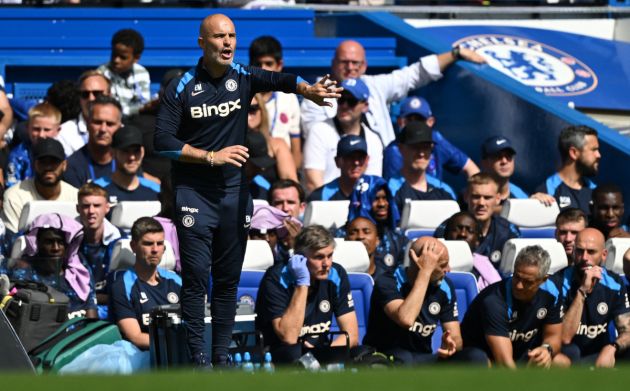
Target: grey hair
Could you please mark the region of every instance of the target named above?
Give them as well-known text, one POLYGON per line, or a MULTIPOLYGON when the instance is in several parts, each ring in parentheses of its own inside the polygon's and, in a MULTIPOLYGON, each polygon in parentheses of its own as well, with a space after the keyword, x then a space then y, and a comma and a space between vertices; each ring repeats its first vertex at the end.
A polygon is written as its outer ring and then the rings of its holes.
POLYGON ((514 269, 522 265, 527 266, 536 266, 539 270, 539 278, 544 278, 548 273, 550 267, 551 261, 549 253, 539 245, 534 245, 525 247, 518 253, 514 265, 514 269))
POLYGON ((296 236, 294 249, 296 254, 303 254, 315 252, 323 248, 330 246, 335 247, 336 243, 333 236, 327 229, 320 225, 312 225, 302 229, 302 231, 296 236))
POLYGON ((569 156, 569 151, 571 147, 582 150, 585 144, 585 137, 588 135, 598 136, 598 132, 594 129, 584 125, 579 125, 577 126, 570 126, 563 129, 560 134, 558 141, 558 148, 562 161, 565 162, 569 156))

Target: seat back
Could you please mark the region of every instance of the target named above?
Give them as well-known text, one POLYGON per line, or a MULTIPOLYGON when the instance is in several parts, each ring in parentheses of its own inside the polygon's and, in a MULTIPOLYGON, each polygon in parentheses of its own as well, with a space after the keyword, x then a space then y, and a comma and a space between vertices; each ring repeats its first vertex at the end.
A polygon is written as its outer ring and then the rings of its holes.
POLYGON ((250 238, 247 242, 243 266, 242 269, 255 270, 260 270, 264 271, 274 264, 274 255, 268 242, 264 240, 251 240, 250 238))
POLYGON ((346 241, 339 238, 335 238, 336 246, 333 255, 333 261, 341 265, 348 272, 367 273, 369 266, 369 256, 363 243, 359 241, 346 241))
POLYGON ((611 238, 606 241, 606 249, 608 250, 608 254, 605 261, 605 266, 607 269, 619 274, 623 274, 623 258, 625 253, 630 247, 630 238, 611 238))
MULTIPOLYGON (((357 318, 359 331, 359 341, 362 341, 367 330, 367 326, 369 317, 370 303, 374 282, 371 276, 366 273, 349 272, 348 277, 354 304, 355 313, 357 318)), ((335 316, 333 319, 331 330, 335 331, 339 330, 335 316)))
POLYGON ((473 255, 467 242, 462 240, 448 240, 440 239, 445 245, 448 251, 449 257, 449 265, 452 272, 470 272, 473 268, 473 255))
POLYGON ((251 304, 255 310, 255 305, 258 291, 260 286, 260 283, 264 275, 265 271, 261 270, 242 270, 239 284, 237 294, 237 301, 251 304))
POLYGON ((7 268, 10 269, 14 267, 17 261, 17 260, 21 258, 26 248, 26 236, 22 235, 17 237, 14 242, 11 249, 10 257, 7 261, 7 268))
POLYGON ((312 201, 307 204, 304 216, 304 226, 319 224, 328 229, 334 227, 339 228, 346 224, 348 213, 348 208, 351 201, 343 200, 338 201, 312 201))
POLYGON ((512 274, 515 260, 519 252, 525 247, 535 245, 539 245, 548 252, 551 258, 551 265, 548 273, 553 274, 558 270, 569 265, 563 245, 554 239, 529 239, 517 238, 508 240, 504 245, 502 255, 499 271, 503 276, 508 276, 512 274))
POLYGON ((117 227, 127 231, 130 230, 134 222, 141 217, 153 217, 159 213, 161 209, 161 205, 159 201, 120 201, 112 209, 110 222, 117 227))
POLYGON ((435 229, 443 222, 454 214, 460 211, 459 205, 453 200, 433 200, 419 201, 412 201, 406 202, 403 208, 400 225, 402 231, 419 228, 430 229, 435 229))
MULTIPOLYGON (((128 269, 134 266, 135 262, 135 255, 130 245, 131 239, 129 238, 122 238, 115 243, 112 251, 109 269, 111 271, 128 269)), ((165 251, 160 262, 159 267, 172 271, 175 271, 176 260, 172 245, 168 240, 165 240, 165 251)))
MULTIPOLYGON (((458 321, 462 321, 468 308, 478 293, 477 281, 474 275, 468 272, 449 272, 447 275, 454 285, 456 293, 458 310, 458 321)), ((440 346, 442 335, 442 327, 437 327, 432 337, 432 348, 435 353, 440 346)))
POLYGON ((35 218, 43 214, 56 213, 74 218, 78 216, 77 205, 75 202, 65 201, 31 200, 25 204, 21 212, 18 224, 18 231, 24 232, 35 218))
POLYGON ((560 211, 557 203, 552 203, 549 207, 535 199, 508 199, 504 204, 500 215, 519 227, 528 228, 555 227, 555 220, 560 211))

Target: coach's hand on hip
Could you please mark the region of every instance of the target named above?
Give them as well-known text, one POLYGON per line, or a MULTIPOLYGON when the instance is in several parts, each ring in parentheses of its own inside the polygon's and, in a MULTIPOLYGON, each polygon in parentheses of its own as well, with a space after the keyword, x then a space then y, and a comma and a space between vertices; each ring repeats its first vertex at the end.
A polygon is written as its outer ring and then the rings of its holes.
POLYGON ((332 107, 332 103, 323 100, 329 98, 339 98, 343 88, 341 87, 336 87, 336 81, 330 80, 330 76, 327 74, 315 84, 311 85, 305 82, 298 83, 297 93, 312 101, 318 105, 332 107))
POLYGON ((237 167, 241 167, 246 161, 249 157, 248 150, 245 146, 239 145, 232 145, 224 148, 217 152, 211 151, 207 153, 206 159, 208 163, 212 166, 221 166, 227 164, 233 165, 237 167))

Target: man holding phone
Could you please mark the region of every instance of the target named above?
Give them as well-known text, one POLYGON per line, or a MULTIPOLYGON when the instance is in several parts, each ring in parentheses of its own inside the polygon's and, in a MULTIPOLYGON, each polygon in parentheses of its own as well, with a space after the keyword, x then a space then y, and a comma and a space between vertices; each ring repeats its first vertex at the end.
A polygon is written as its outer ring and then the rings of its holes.
POLYGON ((630 345, 630 306, 625 285, 618 275, 605 269, 603 263, 607 255, 604 235, 595 228, 586 228, 577 235, 573 255, 573 264, 557 272, 550 278, 560 293, 561 311, 565 311, 563 320, 561 337, 562 343, 561 353, 554 358, 554 362, 559 365, 582 364, 594 365, 598 367, 614 367, 616 359, 626 355, 626 350, 630 345), (617 339, 610 338, 608 325, 613 319, 617 330, 617 339))

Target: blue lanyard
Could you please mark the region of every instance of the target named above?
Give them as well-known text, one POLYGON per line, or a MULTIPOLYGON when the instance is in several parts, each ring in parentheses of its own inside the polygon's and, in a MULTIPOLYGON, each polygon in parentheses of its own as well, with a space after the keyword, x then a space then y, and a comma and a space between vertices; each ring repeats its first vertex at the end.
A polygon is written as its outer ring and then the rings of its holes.
POLYGON ((506 300, 507 304, 508 322, 512 317, 513 312, 512 308, 513 306, 512 289, 512 277, 511 277, 507 279, 506 280, 506 300))

